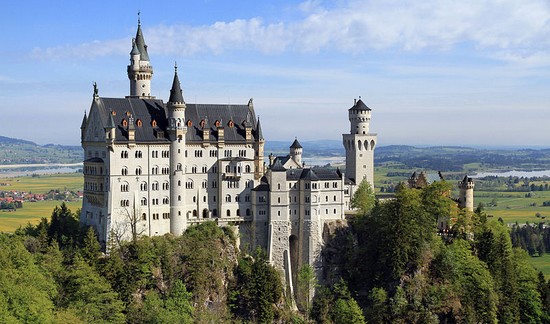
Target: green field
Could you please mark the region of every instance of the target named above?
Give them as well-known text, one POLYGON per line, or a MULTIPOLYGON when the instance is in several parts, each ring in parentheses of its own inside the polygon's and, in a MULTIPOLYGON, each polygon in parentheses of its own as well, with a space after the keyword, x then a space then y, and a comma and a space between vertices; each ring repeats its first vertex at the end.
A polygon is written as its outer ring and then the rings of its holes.
MULTIPOLYGON (((22 209, 17 209, 17 211, 10 212, 4 211, 0 211, 0 232, 12 232, 21 226, 25 226, 27 223, 36 224, 44 217, 49 220, 54 208, 61 205, 63 201, 53 201, 49 200, 47 201, 29 202, 25 202, 22 209)), ((81 207, 82 203, 81 201, 76 201, 72 202, 66 202, 66 204, 70 210, 74 212, 81 207)))
POLYGON ((70 173, 67 174, 41 175, 37 177, 23 176, 25 177, 0 178, 0 184, 10 184, 7 186, 0 186, 0 191, 23 191, 35 193, 45 193, 53 189, 76 191, 83 190, 83 175, 80 173, 70 173))
POLYGON ((546 279, 550 279, 550 254, 545 254, 541 257, 529 257, 528 261, 531 264, 538 270, 536 271, 540 271, 545 275, 546 279))
MULTIPOLYGON (((46 193, 52 189, 56 190, 81 191, 83 188, 83 176, 79 173, 71 173, 67 174, 43 175, 37 177, 32 177, 28 176, 9 178, 0 178, 0 183, 6 183, 11 185, 5 186, 0 186, 0 191, 23 191, 35 193, 46 193)), ((37 224, 43 216, 49 219, 55 206, 61 205, 62 201, 50 200, 46 201, 28 202, 24 202, 22 208, 12 212, 4 211, 0 211, 0 231, 12 232, 21 226, 24 226, 28 223, 37 224)), ((75 201, 71 202, 66 202, 67 206, 74 212, 83 205, 81 201, 75 201)))

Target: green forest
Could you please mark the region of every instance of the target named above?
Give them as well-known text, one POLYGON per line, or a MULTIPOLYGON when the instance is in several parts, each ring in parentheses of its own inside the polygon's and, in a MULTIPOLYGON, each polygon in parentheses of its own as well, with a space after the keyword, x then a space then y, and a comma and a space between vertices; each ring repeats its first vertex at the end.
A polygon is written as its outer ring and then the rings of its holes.
MULTIPOLYGON (((80 228, 77 215, 63 205, 56 207, 49 219, 44 218, 38 225, 28 225, 11 234, 0 234, 0 323, 94 323, 98 322, 131 323, 309 323, 548 323, 550 310, 550 283, 527 262, 529 248, 537 250, 537 246, 523 240, 526 229, 510 229, 501 222, 488 219, 480 207, 473 214, 459 209, 449 196, 451 186, 443 180, 420 190, 398 186, 394 200, 376 201, 368 183, 361 184, 351 202, 359 212, 355 217, 334 227, 326 241, 323 256, 322 280, 316 279, 314 269, 308 266, 300 267, 294 298, 285 287, 281 273, 270 265, 265 250, 239 251, 233 228, 220 228, 212 221, 188 228, 181 236, 138 237, 131 242, 109 242, 106 253, 102 251, 92 228, 80 228), (439 232, 436 226, 441 218, 449 221, 449 231, 439 232)), ((543 228, 532 230, 542 237, 543 228)))

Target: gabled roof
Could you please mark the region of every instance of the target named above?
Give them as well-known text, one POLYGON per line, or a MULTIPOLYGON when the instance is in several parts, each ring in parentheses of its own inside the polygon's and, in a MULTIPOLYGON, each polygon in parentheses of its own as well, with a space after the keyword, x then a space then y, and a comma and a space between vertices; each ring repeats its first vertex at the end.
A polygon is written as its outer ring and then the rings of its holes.
POLYGON ((128 141, 128 136, 127 127, 123 127, 123 120, 126 120, 130 127, 134 126, 135 132, 135 142, 165 142, 169 139, 165 137, 157 138, 156 131, 165 131, 167 126, 167 121, 164 103, 160 100, 154 99, 124 98, 97 98, 97 109, 103 124, 106 128, 111 122, 111 118, 115 129, 115 141, 128 141), (156 123, 156 128, 152 127, 153 119, 156 123), (139 119, 141 126, 135 126, 139 119), (134 119, 134 123, 130 123, 130 117, 134 119))
POLYGON ((276 159, 274 163, 270 168, 270 170, 277 172, 278 171, 282 171, 282 172, 286 171, 286 169, 281 162, 281 160, 280 159, 276 159))
MULTIPOLYGON (((104 128, 109 125, 112 117, 115 128, 115 141, 128 141, 127 127, 123 127, 123 118, 128 122, 131 114, 135 123, 135 142, 165 142, 169 140, 167 130, 168 123, 166 107, 162 100, 133 98, 99 98, 94 100, 93 105, 96 105, 104 128), (160 132, 164 132, 164 136, 156 136, 160 132), (152 126, 154 121, 157 126, 152 126)), ((186 125, 188 129, 185 140, 190 143, 203 141, 203 129, 200 121, 205 120, 204 128, 210 129, 208 141, 214 142, 218 140, 218 129, 215 125, 216 121, 220 122, 220 127, 224 127, 224 141, 229 143, 233 142, 246 142, 246 131, 242 123, 247 117, 252 119, 252 124, 258 125, 255 119, 255 114, 252 107, 245 105, 192 104, 188 104, 186 110, 186 125)), ((257 128, 252 127, 252 131, 257 133, 257 128)))
POLYGON ((353 106, 348 110, 364 110, 371 111, 371 109, 360 99, 355 102, 354 106, 353 106))

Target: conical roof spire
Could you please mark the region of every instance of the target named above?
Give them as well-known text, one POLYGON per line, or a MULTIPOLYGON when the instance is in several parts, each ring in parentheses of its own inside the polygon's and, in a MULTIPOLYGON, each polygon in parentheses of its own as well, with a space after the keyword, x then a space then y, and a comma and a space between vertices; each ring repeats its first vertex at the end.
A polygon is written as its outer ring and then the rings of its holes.
POLYGON ((84 114, 83 121, 82 119, 81 129, 84 129, 86 127, 87 121, 87 115, 85 110, 84 114))
POLYGON ((135 41, 137 48, 139 51, 141 55, 141 60, 144 61, 150 61, 147 51, 147 46, 145 43, 142 31, 139 16, 139 12, 138 14, 138 28, 136 34, 135 41))
POLYGON ((299 142, 298 141, 296 137, 295 140, 290 147, 291 148, 303 148, 299 142))
POLYGON ((263 136, 261 126, 260 120, 258 115, 258 122, 257 120, 256 130, 257 138, 258 140, 262 140, 264 139, 263 136))
POLYGON ((105 128, 108 129, 112 129, 116 127, 115 124, 113 117, 113 115, 112 110, 109 114, 109 119, 105 128))
POLYGON ((130 55, 136 55, 140 54, 139 50, 137 46, 135 38, 132 38, 132 49, 130 53, 130 55))
POLYGON ((177 72, 177 64, 175 64, 174 68, 175 70, 173 82, 172 87, 170 91, 170 97, 168 102, 173 103, 183 103, 184 101, 181 88, 180 83, 177 72))

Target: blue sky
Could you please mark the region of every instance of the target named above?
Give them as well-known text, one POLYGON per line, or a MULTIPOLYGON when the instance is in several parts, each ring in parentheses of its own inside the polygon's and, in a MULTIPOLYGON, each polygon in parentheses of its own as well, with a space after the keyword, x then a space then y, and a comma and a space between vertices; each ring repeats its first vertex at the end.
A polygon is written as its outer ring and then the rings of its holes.
POLYGON ((129 91, 126 69, 140 9, 143 30, 154 70, 152 90, 157 98, 167 99, 176 60, 186 102, 193 103, 246 103, 252 96, 267 140, 286 140, 341 139, 341 133, 350 131, 346 111, 359 96, 374 110, 370 130, 379 134, 379 144, 510 146, 550 146, 550 2, 543 0, 517 1, 509 0, 455 0, 291 1, 175 1, 53 1, 8 1, 0 12, 2 43, 0 50, 0 135, 32 140, 38 143, 78 144, 80 120, 91 103, 93 81, 97 82, 101 97, 124 97, 129 91))

